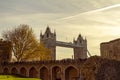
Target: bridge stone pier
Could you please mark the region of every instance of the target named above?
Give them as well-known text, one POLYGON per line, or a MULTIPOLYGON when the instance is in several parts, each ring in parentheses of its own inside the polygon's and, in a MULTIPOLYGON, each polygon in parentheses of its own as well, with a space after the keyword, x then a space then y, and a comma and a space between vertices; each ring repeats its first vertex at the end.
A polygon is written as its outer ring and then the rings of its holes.
POLYGON ((56 41, 56 32, 52 33, 49 27, 50 26, 48 26, 44 34, 41 33, 40 36, 40 42, 42 42, 45 46, 47 48, 51 50, 52 51, 52 55, 51 55, 53 60, 56 60, 56 46, 65 47, 69 48, 73 48, 74 54, 74 59, 86 59, 87 57, 87 41, 88 40, 84 39, 83 38, 80 34, 77 39, 77 40, 74 39, 72 44, 72 42, 68 42, 56 41))
POLYGON ((6 74, 15 74, 27 77, 37 78, 41 78, 43 80, 72 80, 76 78, 80 77, 80 71, 81 65, 86 61, 84 60, 79 60, 81 59, 77 60, 68 59, 64 60, 56 60, 44 61, 28 62, 10 62, 2 63, 1 66, 1 73, 6 74))

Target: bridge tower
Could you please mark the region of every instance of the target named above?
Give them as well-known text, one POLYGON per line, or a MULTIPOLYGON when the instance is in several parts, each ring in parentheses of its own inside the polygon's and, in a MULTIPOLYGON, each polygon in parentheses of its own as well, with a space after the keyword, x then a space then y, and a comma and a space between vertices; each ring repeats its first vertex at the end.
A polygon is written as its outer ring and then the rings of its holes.
POLYGON ((46 48, 50 49, 52 52, 51 57, 52 55, 52 60, 56 60, 56 32, 54 30, 54 33, 52 33, 48 25, 47 28, 44 34, 43 35, 41 31, 40 38, 40 42, 42 42, 46 48))
POLYGON ((73 43, 75 45, 82 46, 80 47, 76 47, 72 48, 74 49, 74 59, 86 59, 87 57, 87 40, 82 38, 84 37, 81 36, 81 35, 80 33, 76 41, 74 38, 73 43))

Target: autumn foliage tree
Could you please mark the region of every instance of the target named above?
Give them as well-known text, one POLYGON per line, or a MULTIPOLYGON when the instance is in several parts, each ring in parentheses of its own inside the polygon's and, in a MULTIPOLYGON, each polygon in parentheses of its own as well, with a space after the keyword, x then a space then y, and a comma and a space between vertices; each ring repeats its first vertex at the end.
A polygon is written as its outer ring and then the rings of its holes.
POLYGON ((30 60, 28 61, 35 60, 33 61, 42 60, 51 60, 52 56, 51 58, 51 50, 48 49, 44 47, 45 46, 41 43, 37 45, 37 47, 31 50, 30 49, 28 53, 30 54, 24 54, 23 59, 24 60, 30 60))
POLYGON ((50 50, 46 49, 43 45, 39 44, 34 34, 33 33, 32 27, 31 29, 29 26, 30 25, 21 24, 23 25, 20 25, 16 28, 15 28, 12 30, 7 31, 3 32, 3 38, 6 40, 8 40, 12 42, 13 48, 13 50, 12 48, 15 58, 16 56, 17 61, 32 60, 37 59, 42 60, 46 59, 49 55, 50 54, 50 50))

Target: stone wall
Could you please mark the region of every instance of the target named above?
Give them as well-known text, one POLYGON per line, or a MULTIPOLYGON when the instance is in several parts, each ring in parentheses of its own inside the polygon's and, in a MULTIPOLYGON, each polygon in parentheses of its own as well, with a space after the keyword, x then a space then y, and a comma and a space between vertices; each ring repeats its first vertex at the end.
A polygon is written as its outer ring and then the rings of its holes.
POLYGON ((43 80, 73 80, 73 78, 78 78, 80 73, 80 71, 79 73, 81 65, 86 61, 84 60, 78 60, 66 59, 64 60, 56 60, 42 61, 26 62, 5 62, 1 64, 1 70, 0 70, 1 72, 0 73, 5 74, 15 74, 27 77, 32 77, 39 78, 43 80))
POLYGON ((120 60, 120 39, 115 39, 117 40, 113 40, 108 42, 101 43, 100 47, 101 55, 102 57, 110 59, 120 60))
POLYGON ((94 57, 91 57, 86 60, 73 60, 69 59, 65 60, 60 60, 55 61, 55 60, 48 61, 44 61, 28 62, 5 62, 1 64, 0 71, 1 71, 0 73, 9 74, 18 74, 22 76, 28 77, 32 77, 41 78, 43 80, 78 80, 79 76, 81 79, 82 80, 119 80, 120 78, 120 61, 114 60, 112 60, 96 56, 92 56, 94 57))
POLYGON ((81 78, 84 80, 120 80, 120 61, 112 60, 107 59, 95 56, 90 58, 82 65, 81 70, 81 78))

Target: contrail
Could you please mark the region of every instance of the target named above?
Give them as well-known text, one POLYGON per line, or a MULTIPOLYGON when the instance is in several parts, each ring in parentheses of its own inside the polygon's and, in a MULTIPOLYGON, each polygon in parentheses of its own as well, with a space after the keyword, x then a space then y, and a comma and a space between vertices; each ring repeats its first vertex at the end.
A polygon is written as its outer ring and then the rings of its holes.
POLYGON ((99 9, 91 11, 89 12, 99 12, 107 10, 118 7, 120 7, 120 4, 115 4, 117 5, 114 5, 106 7, 99 9))
POLYGON ((113 8, 120 7, 120 4, 116 4, 114 5, 113 5, 102 8, 90 11, 82 13, 81 13, 67 17, 59 19, 59 20, 63 20, 70 19, 74 17, 75 17, 85 14, 90 13, 94 13, 103 11, 108 10, 113 8))

